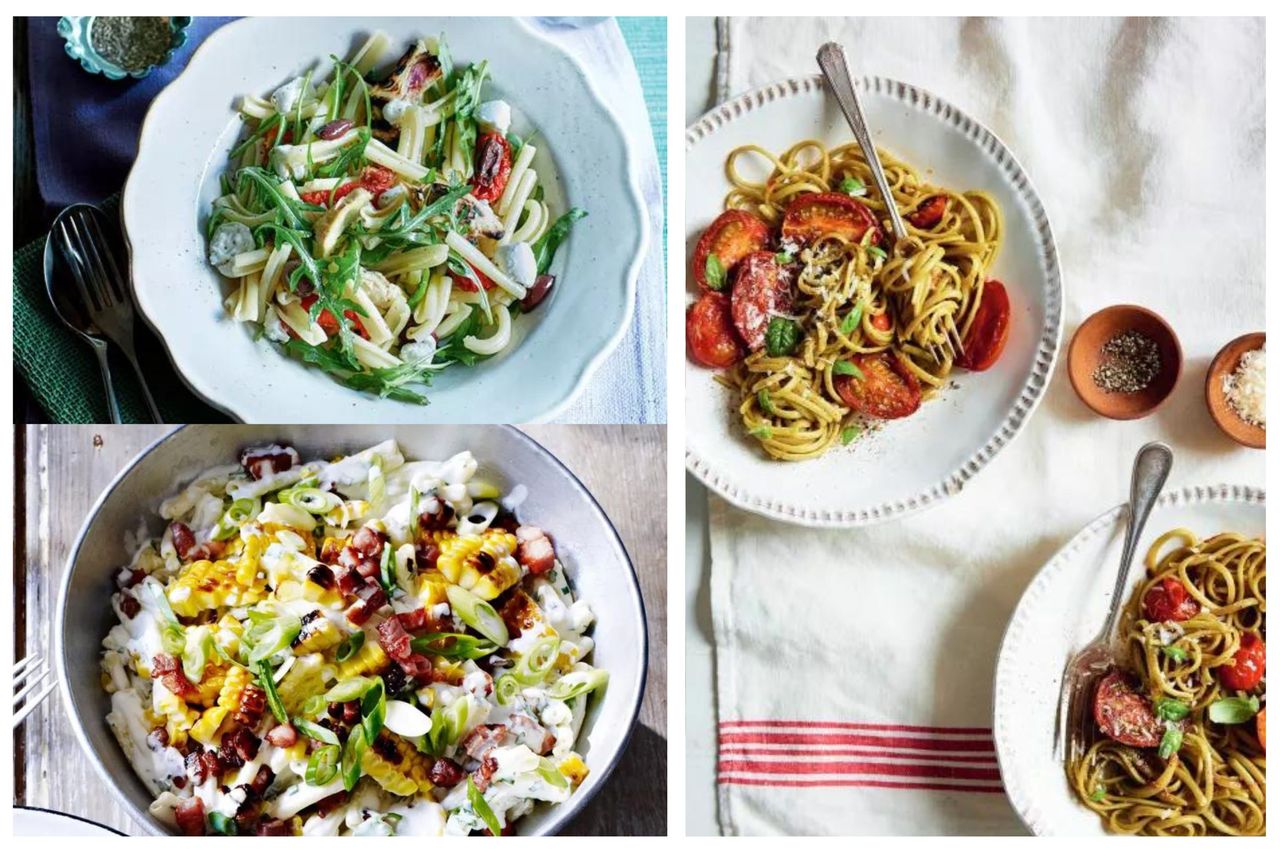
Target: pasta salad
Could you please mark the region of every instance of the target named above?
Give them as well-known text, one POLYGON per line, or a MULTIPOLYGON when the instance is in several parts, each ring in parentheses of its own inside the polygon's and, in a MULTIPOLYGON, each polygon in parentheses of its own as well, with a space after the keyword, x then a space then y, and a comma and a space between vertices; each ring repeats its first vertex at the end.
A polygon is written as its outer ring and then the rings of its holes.
POLYGON ((376 33, 346 62, 335 57, 278 87, 269 97, 244 96, 238 108, 249 130, 234 149, 207 221, 208 261, 235 285, 225 304, 233 319, 247 323, 296 358, 325 370, 352 388, 411 403, 426 404, 425 388, 437 372, 453 365, 472 366, 512 346, 514 318, 539 306, 556 282, 549 270, 558 249, 584 211, 574 208, 553 217, 535 161, 536 145, 512 132, 512 106, 502 99, 485 100, 488 63, 456 65, 443 37, 416 41, 384 76, 377 72, 392 43, 385 33, 376 33))
POLYGON ((295 448, 277 445, 245 450, 238 463, 208 470, 159 505, 164 534, 131 536, 132 561, 119 571, 110 604, 118 621, 103 640, 102 676, 111 704, 107 720, 134 769, 154 797, 151 813, 184 834, 357 835, 505 834, 538 803, 563 803, 588 773, 575 747, 590 694, 606 685, 607 673, 590 665, 592 609, 574 596, 550 535, 515 518, 523 487, 516 486, 504 500, 499 487, 476 476, 477 460, 467 451, 443 461, 408 461, 393 440, 349 456, 304 463, 295 448))

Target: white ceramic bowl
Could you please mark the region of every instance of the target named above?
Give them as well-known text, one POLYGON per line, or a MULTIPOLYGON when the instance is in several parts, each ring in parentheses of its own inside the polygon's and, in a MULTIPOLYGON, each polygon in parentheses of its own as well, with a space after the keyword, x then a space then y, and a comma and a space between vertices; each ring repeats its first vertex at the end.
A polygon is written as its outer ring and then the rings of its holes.
MULTIPOLYGON (((1102 819, 1080 803, 1069 786, 1064 767, 1053 758, 1053 740, 1062 673, 1069 657, 1090 642, 1104 621, 1119 565, 1127 507, 1121 504, 1090 522, 1041 569, 1020 599, 1005 634, 997 662, 994 702, 994 734, 1003 783, 1014 807, 1027 827, 1037 835, 1105 835, 1102 819)), ((1125 594, 1130 596, 1141 575, 1141 562, 1150 544, 1168 530, 1184 526, 1202 539, 1227 530, 1254 537, 1265 535, 1265 492, 1255 487, 1226 486, 1186 488, 1162 494, 1149 518, 1135 556, 1125 594)))
POLYGON ((130 248, 136 304, 165 345, 180 375, 197 395, 241 421, 262 423, 387 423, 394 422, 517 423, 550 419, 569 404, 626 332, 632 316, 636 279, 649 237, 639 189, 638 164, 613 113, 578 62, 529 23, 507 18, 247 18, 218 29, 197 51, 186 69, 155 99, 142 128, 138 156, 123 194, 122 217, 130 248), (222 304, 230 285, 208 264, 203 224, 242 126, 234 105, 243 94, 264 95, 330 54, 346 55, 377 29, 391 35, 395 53, 419 37, 444 33, 458 62, 489 60, 492 78, 485 92, 510 101, 515 111, 513 130, 540 139, 537 166, 555 214, 576 205, 588 211, 562 247, 552 270, 558 277, 551 296, 536 311, 516 319, 512 348, 479 366, 444 370, 428 392, 428 407, 377 398, 348 389, 322 371, 294 360, 264 339, 254 340, 252 325, 232 321, 222 304))
MULTIPOLYGON (((854 80, 876 143, 917 168, 931 181, 959 189, 983 189, 993 194, 1005 213, 1005 242, 990 275, 1006 283, 1012 304, 1011 333, 1002 359, 980 375, 956 370, 944 391, 909 418, 893 422, 815 460, 782 463, 767 458, 743 430, 731 392, 715 381, 715 373, 691 363, 686 365, 687 467, 712 490, 742 508, 781 520, 808 525, 842 527, 877 523, 914 512, 957 493, 995 454, 1012 441, 1036 407, 1046 387, 1060 343, 1063 293, 1055 244, 1047 215, 1025 171, 1000 139, 960 109, 917 87, 883 78, 865 77, 854 80)), ((720 212, 728 186, 724 163, 731 149, 750 143, 778 153, 809 137, 831 144, 853 141, 851 130, 818 76, 774 83, 715 108, 686 130, 686 251, 689 265, 698 237, 720 212)))
POLYGON ((100 682, 101 641, 115 621, 109 604, 114 570, 128 559, 122 538, 144 518, 158 525, 156 511, 161 500, 202 470, 236 459, 241 448, 279 441, 297 447, 304 459, 363 449, 391 437, 398 441, 408 459, 442 459, 467 448, 473 452, 485 476, 509 487, 523 483, 529 492, 519 511, 521 519, 551 532, 574 588, 596 613, 594 664, 610 671, 608 688, 591 701, 577 746, 591 773, 565 804, 539 808, 516 823, 519 835, 554 834, 599 790, 622 755, 638 713, 644 689, 647 660, 646 619, 638 582, 625 549, 607 516, 576 477, 550 453, 513 427, 235 426, 187 426, 160 439, 126 466, 96 502, 72 549, 61 591, 54 628, 55 658, 64 702, 79 740, 108 787, 116 790, 135 821, 157 833, 167 830, 148 814, 151 798, 105 723, 110 701, 100 682))

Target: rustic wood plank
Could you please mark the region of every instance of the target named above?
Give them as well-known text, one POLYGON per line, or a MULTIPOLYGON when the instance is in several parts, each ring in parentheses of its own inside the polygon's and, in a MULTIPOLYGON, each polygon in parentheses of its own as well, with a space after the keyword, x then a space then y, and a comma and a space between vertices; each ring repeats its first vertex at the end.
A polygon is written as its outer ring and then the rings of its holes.
MULTIPOLYGON (((648 611, 650 644, 648 685, 637 727, 626 754, 609 783, 566 829, 569 834, 666 834, 666 565, 665 428, 661 426, 579 426, 552 425, 523 428, 564 462, 594 494, 617 527, 635 563, 648 611)), ((15 579, 25 597, 25 629, 18 638, 19 648, 47 648, 56 595, 74 537, 97 496, 128 460, 168 429, 160 426, 40 426, 27 427, 18 502, 26 527, 15 547, 15 579)), ((78 745, 55 692, 14 737, 27 756, 15 780, 17 802, 80 814, 132 834, 141 832, 102 784, 78 745)))

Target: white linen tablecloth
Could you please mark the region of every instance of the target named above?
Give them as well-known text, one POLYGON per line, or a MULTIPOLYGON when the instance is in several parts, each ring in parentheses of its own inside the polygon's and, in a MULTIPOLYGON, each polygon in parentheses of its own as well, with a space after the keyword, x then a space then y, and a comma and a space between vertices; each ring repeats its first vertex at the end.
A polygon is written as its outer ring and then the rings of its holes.
POLYGON ((1142 443, 1159 438, 1174 447, 1176 463, 1168 486, 1223 483, 1264 484, 1263 453, 1239 448, 1218 432, 1204 405, 1204 379, 1209 360, 1230 338, 1264 328, 1264 27, 1258 19, 782 19, 719 21, 720 78, 726 98, 785 77, 815 73, 815 49, 829 39, 844 44, 853 71, 897 78, 935 91, 1003 137, 1035 182, 1056 232, 1066 293, 1063 347, 1046 398, 1019 438, 955 498, 916 517, 861 530, 819 532, 760 519, 711 497, 711 592, 717 668, 719 821, 726 834, 1009 834, 1022 828, 1002 792, 991 739, 993 674, 1003 627, 1034 572, 1085 522, 1126 498, 1131 460, 1142 443), (1166 406, 1142 421, 1113 423, 1094 415, 1075 397, 1065 374, 1066 343, 1082 319, 1100 307, 1124 301, 1144 305, 1163 315, 1180 335, 1184 356, 1183 376, 1166 406))
POLYGON ((664 205, 657 154, 640 81, 624 38, 615 19, 545 18, 532 20, 545 34, 572 54, 591 75, 591 82, 621 122, 629 147, 638 160, 640 187, 649 220, 649 243, 638 277, 634 317, 625 337, 593 376, 577 400, 555 419, 562 423, 663 423, 667 421, 665 367, 665 260, 663 250, 664 205))

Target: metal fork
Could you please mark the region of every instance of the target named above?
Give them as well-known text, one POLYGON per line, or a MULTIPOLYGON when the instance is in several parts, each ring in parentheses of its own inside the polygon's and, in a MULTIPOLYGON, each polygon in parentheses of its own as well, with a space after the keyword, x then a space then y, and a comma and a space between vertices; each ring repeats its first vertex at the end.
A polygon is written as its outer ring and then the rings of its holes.
POLYGON ((56 685, 52 673, 40 654, 31 654, 16 663, 14 667, 14 708, 13 727, 17 728, 25 719, 52 691, 56 685), (23 704, 24 699, 35 690, 39 691, 23 704))
POLYGON ((1092 731, 1088 718, 1097 681, 1116 666, 1117 657, 1114 633, 1119 615, 1125 602, 1131 565, 1145 524, 1172 467, 1172 451, 1165 443, 1153 442, 1142 446, 1134 460, 1127 520, 1120 563, 1105 622, 1091 643, 1071 658, 1064 669, 1059 697, 1054 743, 1054 757, 1060 764, 1068 758, 1078 760, 1088 747, 1088 733, 1092 731))
MULTIPOLYGON (((829 85, 866 158, 878 191, 886 205, 895 242, 900 243, 908 237, 906 227, 897 206, 869 131, 856 89, 853 84, 842 46, 830 41, 817 51, 817 62, 829 85)), ((951 315, 946 315, 943 321, 945 337, 941 346, 934 342, 929 345, 930 354, 940 364, 947 360, 953 361, 964 352, 962 339, 951 315)))
POLYGON ((102 212, 92 205, 76 204, 63 211, 56 220, 54 232, 58 235, 60 247, 69 265, 84 308, 93 325, 122 352, 137 376, 148 411, 155 422, 163 422, 138 361, 134 341, 134 311, 129 284, 121 274, 112 245, 101 224, 102 212))

